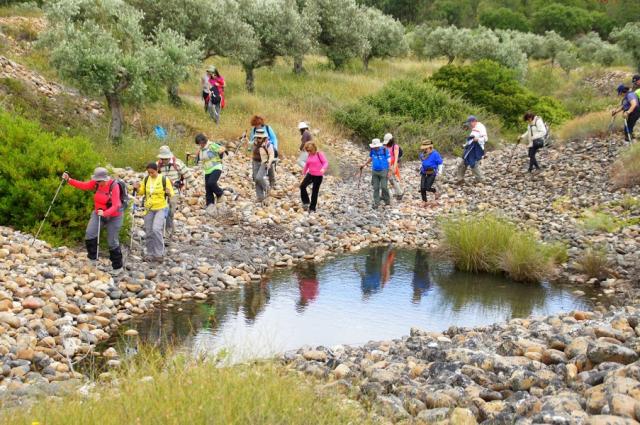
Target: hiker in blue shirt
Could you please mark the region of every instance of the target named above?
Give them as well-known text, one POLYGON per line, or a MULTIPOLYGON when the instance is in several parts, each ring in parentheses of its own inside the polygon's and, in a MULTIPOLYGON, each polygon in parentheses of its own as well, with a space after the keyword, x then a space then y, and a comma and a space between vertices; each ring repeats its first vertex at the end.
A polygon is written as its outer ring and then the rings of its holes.
POLYGON ((366 163, 361 166, 361 169, 371 163, 372 167, 373 204, 373 208, 376 209, 380 203, 380 199, 381 197, 386 206, 390 205, 390 195, 388 187, 388 180, 390 156, 389 152, 382 144, 378 138, 371 140, 369 157, 366 163))
POLYGON ((636 123, 640 117, 640 107, 638 95, 625 85, 622 84, 618 86, 617 91, 618 95, 622 97, 621 106, 612 112, 612 116, 614 116, 621 111, 625 120, 625 139, 631 143, 633 140, 633 131, 636 123))
POLYGON ((438 151, 434 149, 432 142, 429 140, 424 140, 420 146, 421 152, 419 158, 421 162, 421 167, 420 171, 421 177, 421 185, 420 189, 422 201, 426 203, 427 201, 427 192, 434 193, 436 202, 440 197, 433 185, 437 175, 442 172, 443 166, 443 160, 438 151))

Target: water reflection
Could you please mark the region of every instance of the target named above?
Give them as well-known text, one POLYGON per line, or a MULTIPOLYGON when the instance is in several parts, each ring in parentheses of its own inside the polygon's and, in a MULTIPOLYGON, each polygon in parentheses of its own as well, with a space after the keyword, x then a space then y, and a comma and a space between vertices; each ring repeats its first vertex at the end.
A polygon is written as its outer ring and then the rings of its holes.
POLYGON ((220 293, 212 300, 204 304, 188 302, 174 308, 156 311, 145 318, 136 319, 131 325, 140 331, 141 339, 160 345, 171 343, 181 345, 193 351, 213 352, 231 346, 236 358, 259 357, 306 345, 360 344, 372 340, 396 338, 406 334, 412 325, 431 330, 443 330, 453 325, 464 327, 488 324, 512 318, 589 308, 589 299, 574 295, 571 288, 546 284, 530 285, 512 282, 500 276, 467 274, 455 271, 450 263, 430 258, 427 252, 416 250, 403 250, 385 246, 371 248, 355 255, 343 256, 322 264, 307 263, 291 271, 278 272, 267 280, 246 285, 242 290, 220 293))

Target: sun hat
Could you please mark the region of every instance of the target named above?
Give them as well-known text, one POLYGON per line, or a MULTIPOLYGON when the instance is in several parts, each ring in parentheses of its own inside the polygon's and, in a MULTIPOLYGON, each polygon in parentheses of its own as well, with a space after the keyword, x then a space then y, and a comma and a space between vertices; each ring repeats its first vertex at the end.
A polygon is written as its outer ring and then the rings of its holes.
POLYGON ((264 128, 260 128, 256 129, 254 134, 254 138, 266 138, 268 137, 266 132, 264 128))
POLYGON ((207 72, 211 73, 215 73, 217 69, 216 68, 216 67, 212 65, 207 68, 207 72))
POLYGON ((307 123, 303 121, 298 123, 298 129, 300 130, 304 129, 308 129, 309 127, 307 123))
POLYGON ((102 167, 96 167, 92 176, 92 180, 97 181, 105 181, 109 180, 109 177, 107 169, 102 167))
POLYGON ((156 156, 160 159, 169 159, 173 158, 173 154, 168 146, 164 145, 159 148, 159 154, 156 156))
POLYGON ((369 146, 371 147, 369 148, 379 148, 383 146, 379 138, 374 138, 369 146))
POLYGON ((420 149, 425 149, 428 147, 433 147, 433 144, 431 140, 426 139, 421 142, 420 149))
POLYGON ((623 84, 620 84, 617 88, 617 93, 620 94, 624 93, 624 92, 629 89, 623 84))
POLYGON ((473 121, 478 121, 476 117, 477 116, 471 115, 467 117, 466 123, 475 122, 473 121))
POLYGON ((383 138, 384 145, 385 144, 387 144, 392 138, 393 140, 393 135, 390 133, 386 133, 383 138))

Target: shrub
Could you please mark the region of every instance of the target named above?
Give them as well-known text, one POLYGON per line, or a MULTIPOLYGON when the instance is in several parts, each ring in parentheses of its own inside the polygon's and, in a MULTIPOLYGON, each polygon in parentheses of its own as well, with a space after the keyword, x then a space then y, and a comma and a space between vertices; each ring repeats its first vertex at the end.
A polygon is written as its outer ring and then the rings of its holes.
POLYGON ((461 124, 467 116, 472 113, 480 115, 495 139, 500 126, 498 120, 459 98, 435 87, 430 83, 407 79, 392 81, 376 94, 365 97, 355 104, 334 113, 336 121, 350 129, 359 141, 369 141, 373 138, 380 138, 387 132, 392 132, 409 155, 417 153, 420 139, 432 138, 438 150, 452 152, 455 146, 461 143, 466 133, 461 124))
POLYGON ((479 19, 481 25, 493 29, 509 29, 527 32, 531 29, 526 18, 523 14, 504 7, 498 7, 500 8, 486 10, 481 13, 479 19))
POLYGON ((604 212, 598 212, 590 210, 587 210, 582 220, 583 227, 588 230, 595 231, 603 231, 608 233, 612 233, 618 231, 622 224, 617 218, 604 212))
POLYGON ((631 187, 640 184, 640 143, 635 143, 622 152, 613 166, 612 175, 611 179, 615 187, 631 187))
POLYGON ((590 13, 586 10, 578 7, 568 6, 556 3, 553 3, 536 11, 533 15, 533 27, 536 32, 541 33, 552 30, 567 38, 572 38, 579 34, 584 33, 591 29, 593 23, 593 19, 590 13))
POLYGON ((450 90, 466 99, 502 117, 506 125, 513 127, 521 126, 522 115, 528 110, 532 110, 544 116, 546 121, 552 124, 556 124, 569 118, 569 114, 559 102, 550 98, 539 97, 521 85, 517 79, 514 71, 492 61, 482 60, 472 65, 455 66, 450 65, 440 68, 430 79, 436 87, 450 90))
POLYGON ((562 244, 556 244, 548 245, 538 242, 530 232, 518 230, 514 224, 492 214, 480 215, 461 216, 445 219, 442 224, 445 248, 452 257, 458 269, 471 272, 488 272, 493 273, 504 272, 515 281, 540 281, 551 274, 554 264, 566 261, 566 247, 562 244))
POLYGON ((577 268, 580 272, 591 278, 603 279, 608 277, 610 263, 607 257, 607 253, 605 249, 601 247, 589 247, 581 253, 576 262, 577 268))
POLYGON ((38 36, 38 29, 29 21, 19 21, 18 23, 10 25, 2 25, 1 29, 3 33, 10 36, 17 41, 23 41, 32 42, 37 40, 38 36))
MULTIPOLYGON (((3 165, 0 169, 0 224, 35 233, 60 182, 60 177, 63 171, 67 170, 73 175, 82 178, 90 175, 96 165, 100 163, 100 158, 93 150, 89 141, 82 138, 59 137, 44 131, 36 124, 5 112, 0 114, 0 155, 3 159, 3 165)), ((43 237, 53 243, 57 243, 81 240, 92 205, 85 193, 65 186, 59 196, 43 228, 43 237)))
MULTIPOLYGON (((611 114, 605 110, 601 112, 594 112, 579 116, 563 124, 556 133, 561 140, 569 141, 578 140, 582 140, 593 137, 607 137, 609 132, 609 127, 611 123, 611 114)), ((622 128, 618 121, 610 131, 620 131, 622 128)))

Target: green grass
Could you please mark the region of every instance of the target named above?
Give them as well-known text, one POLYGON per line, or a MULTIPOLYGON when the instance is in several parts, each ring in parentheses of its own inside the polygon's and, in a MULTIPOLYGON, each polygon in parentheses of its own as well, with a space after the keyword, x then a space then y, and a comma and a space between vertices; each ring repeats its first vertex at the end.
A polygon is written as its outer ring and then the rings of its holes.
POLYGON ((553 270, 555 264, 566 261, 566 246, 559 244, 546 245, 540 242, 530 232, 520 230, 512 223, 493 214, 473 215, 451 217, 443 220, 442 227, 444 239, 444 246, 455 262, 457 268, 464 271, 475 272, 504 273, 512 279, 518 281, 539 281, 549 276, 553 270))
POLYGON ((73 395, 57 400, 43 400, 28 408, 3 409, 0 418, 1 424, 30 425, 36 421, 43 425, 90 424, 112 425, 129 424, 151 425, 208 424, 304 424, 370 424, 365 413, 353 403, 340 398, 336 393, 321 392, 313 387, 311 382, 272 363, 221 368, 213 362, 196 362, 183 355, 163 354, 151 351, 137 356, 109 381, 97 383, 95 394, 86 398, 79 395, 73 395))
POLYGON ((30 3, 20 4, 20 3, 12 5, 0 6, 0 17, 22 16, 25 17, 41 17, 43 14, 42 10, 33 4, 34 3, 28 2, 30 3))
POLYGON ((592 231, 603 231, 609 233, 617 232, 621 228, 622 224, 620 220, 608 213, 600 211, 587 210, 582 220, 582 224, 585 229, 592 231))

